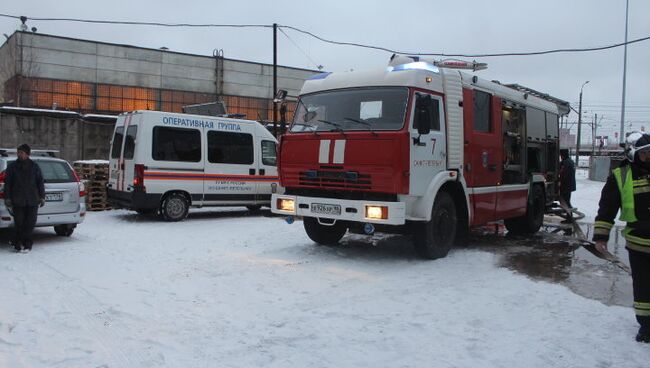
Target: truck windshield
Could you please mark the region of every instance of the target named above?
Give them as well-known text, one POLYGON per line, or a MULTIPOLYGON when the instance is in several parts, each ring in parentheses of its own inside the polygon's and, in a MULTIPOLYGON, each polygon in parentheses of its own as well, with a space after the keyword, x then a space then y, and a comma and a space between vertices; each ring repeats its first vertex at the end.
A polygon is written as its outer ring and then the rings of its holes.
POLYGON ((340 90, 321 92, 302 96, 295 111, 291 132, 331 131, 376 130, 398 130, 403 127, 408 96, 408 89, 403 87, 375 87, 340 90))

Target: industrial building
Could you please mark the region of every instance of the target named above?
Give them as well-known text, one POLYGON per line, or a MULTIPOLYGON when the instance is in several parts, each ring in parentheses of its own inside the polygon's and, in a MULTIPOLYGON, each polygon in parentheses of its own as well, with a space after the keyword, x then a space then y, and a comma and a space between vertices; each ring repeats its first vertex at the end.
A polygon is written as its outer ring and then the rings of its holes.
MULTIPOLYGON (((223 100, 229 113, 242 114, 249 119, 272 120, 273 72, 272 65, 223 58, 223 51, 215 50, 213 57, 174 52, 166 49, 152 49, 20 31, 15 31, 0 48, 0 96, 4 102, 14 106, 72 110, 82 113, 114 114, 139 109, 182 112, 181 106, 223 100)), ((319 71, 278 66, 277 71, 277 88, 287 90, 290 95, 297 95, 303 81, 319 71)))
MULTIPOLYGON (((71 38, 16 30, 0 48, 0 105, 19 107, 24 109, 1 109, 0 114, 0 146, 10 146, 23 142, 31 142, 40 148, 57 149, 68 153, 68 160, 100 158, 107 151, 113 122, 106 117, 128 111, 143 109, 174 112, 183 112, 183 106, 222 101, 230 114, 243 115, 246 119, 273 121, 273 65, 224 58, 222 50, 214 50, 212 57, 171 51, 165 48, 154 49, 71 38), (54 141, 50 138, 53 121, 63 117, 44 110, 69 111, 77 113, 77 117, 65 116, 66 124, 57 124, 72 129, 75 121, 79 124, 93 124, 93 134, 79 133, 90 130, 74 126, 75 133, 67 140, 64 128, 54 141), (24 110, 32 108, 43 110, 24 110)), ((304 80, 320 71, 277 66, 277 88, 287 90, 289 95, 297 96, 304 80)), ((289 118, 294 107, 290 102, 287 107, 289 118)))

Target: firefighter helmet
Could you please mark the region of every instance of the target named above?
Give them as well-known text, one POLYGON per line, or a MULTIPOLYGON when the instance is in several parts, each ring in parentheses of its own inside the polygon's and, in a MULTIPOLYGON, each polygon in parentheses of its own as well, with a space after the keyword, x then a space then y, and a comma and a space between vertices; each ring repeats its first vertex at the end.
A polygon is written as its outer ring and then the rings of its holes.
POLYGON ((630 162, 634 162, 636 158, 636 153, 641 151, 650 149, 650 135, 646 133, 636 131, 629 134, 626 139, 625 146, 625 153, 626 157, 630 162))

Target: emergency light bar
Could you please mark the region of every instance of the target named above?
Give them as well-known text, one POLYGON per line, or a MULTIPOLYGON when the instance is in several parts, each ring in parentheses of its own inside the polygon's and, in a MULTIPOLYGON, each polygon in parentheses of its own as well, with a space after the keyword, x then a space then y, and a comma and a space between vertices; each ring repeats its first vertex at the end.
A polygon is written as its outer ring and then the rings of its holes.
POLYGON ((467 61, 451 59, 446 60, 434 61, 434 65, 444 68, 463 69, 469 69, 474 71, 487 69, 487 63, 481 63, 474 61, 471 62, 467 61))
POLYGON ((421 69, 430 70, 436 67, 442 68, 471 70, 475 71, 487 69, 487 63, 482 63, 475 61, 467 61, 455 59, 436 60, 430 59, 429 60, 415 56, 394 55, 391 56, 389 63, 389 69, 393 71, 413 69, 421 69), (423 65, 429 65, 426 67, 423 65))

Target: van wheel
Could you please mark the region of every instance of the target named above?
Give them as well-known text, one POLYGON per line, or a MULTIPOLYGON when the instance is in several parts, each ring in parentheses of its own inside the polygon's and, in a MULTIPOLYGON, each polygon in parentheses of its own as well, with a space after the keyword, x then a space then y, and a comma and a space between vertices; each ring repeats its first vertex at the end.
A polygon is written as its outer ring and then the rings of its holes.
POLYGON ((262 206, 260 205, 247 205, 246 208, 251 212, 255 212, 260 210, 262 206))
POLYGON ((54 226, 54 229, 55 233, 59 236, 64 236, 68 237, 72 235, 76 226, 77 225, 70 225, 67 224, 63 225, 58 225, 54 226))
POLYGON ((305 230, 309 238, 320 245, 332 245, 337 244, 347 231, 347 227, 343 222, 339 221, 330 226, 320 224, 316 218, 306 217, 303 220, 305 230))
POLYGON ((511 234, 532 234, 537 232, 542 227, 545 207, 545 200, 543 190, 538 184, 532 187, 531 200, 528 204, 526 214, 523 216, 504 220, 505 227, 511 234))
POLYGON ((413 241, 415 250, 418 256, 428 259, 436 259, 446 257, 453 244, 456 236, 457 222, 456 207, 450 195, 445 192, 440 192, 436 197, 432 210, 431 220, 424 223, 420 223, 415 225, 413 241))
POLYGON ((162 203, 160 212, 162 216, 165 221, 175 222, 180 221, 187 217, 189 209, 189 203, 186 197, 179 193, 173 193, 164 198, 162 203))

